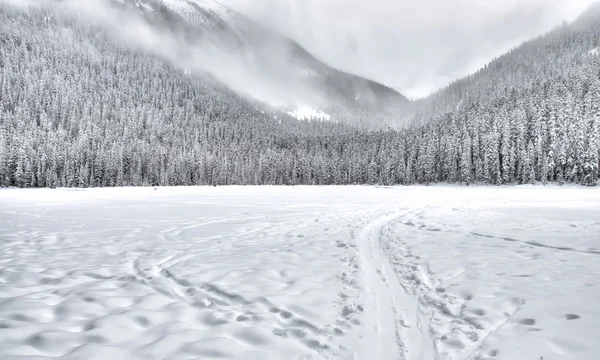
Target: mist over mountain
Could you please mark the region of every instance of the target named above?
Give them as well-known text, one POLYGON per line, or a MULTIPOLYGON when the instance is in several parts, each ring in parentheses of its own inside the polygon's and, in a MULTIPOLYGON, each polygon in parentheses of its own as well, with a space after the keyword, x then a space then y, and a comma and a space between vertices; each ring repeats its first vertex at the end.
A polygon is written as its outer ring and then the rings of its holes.
POLYGON ((209 0, 195 1, 177 0, 135 1, 136 6, 142 9, 146 15, 153 17, 153 13, 160 13, 168 19, 171 26, 192 25, 187 31, 193 34, 200 28, 205 38, 218 47, 226 49, 241 58, 245 64, 250 64, 264 77, 283 87, 285 91, 292 91, 299 87, 300 97, 306 97, 313 101, 329 104, 333 102, 370 107, 382 106, 388 101, 401 103, 406 101, 404 97, 393 90, 370 80, 336 70, 317 59, 294 41, 268 29, 215 1, 209 0))
MULTIPOLYGON (((410 101, 395 90, 347 71, 365 45, 341 36, 354 55, 333 62, 269 21, 255 21, 212 0, 0 0, 0 360, 6 359, 333 360, 486 360, 499 359, 596 360, 599 352, 600 245, 600 171, 600 1, 575 19, 531 37, 519 26, 505 31, 528 39, 506 52, 490 37, 490 46, 501 55, 424 98, 410 101)), ((525 13, 563 0, 467 0, 275 0, 323 6, 342 5, 339 13, 310 13, 325 20, 328 36, 364 15, 362 26, 389 38, 411 27, 386 10, 409 7, 404 18, 445 39, 453 39, 438 23, 456 24, 455 6, 485 22, 490 14, 521 1, 525 13), (351 6, 387 5, 364 13, 351 6), (442 5, 432 13, 422 13, 424 3, 442 5)), ((401 77, 427 85, 440 74, 433 70, 419 72, 389 58, 376 79, 390 85, 401 77)), ((429 52, 453 75, 457 63, 425 42, 426 51, 414 54, 397 42, 392 50, 416 61, 429 52)), ((376 37, 373 49, 386 44, 385 37, 376 37)), ((477 62, 477 54, 465 51, 464 59, 477 62)), ((471 32, 487 26, 467 24, 471 32)), ((427 38, 415 33, 415 43, 427 38)))
POLYGON ((93 1, 60 0, 32 1, 1 0, 0 11, 0 185, 25 187, 68 186, 283 184, 403 184, 443 182, 496 184, 570 182, 592 185, 597 183, 600 154, 600 79, 598 49, 600 18, 597 6, 590 9, 572 24, 565 24, 506 53, 473 75, 460 79, 426 99, 411 103, 388 87, 328 67, 293 42, 213 2, 101 0, 93 1))
POLYGON ((158 56, 190 75, 211 79, 231 89, 245 98, 259 102, 275 110, 294 110, 300 107, 315 108, 336 115, 350 108, 370 109, 371 111, 389 106, 399 107, 407 103, 406 99, 395 91, 375 82, 331 68, 313 56, 295 42, 269 30, 213 0, 100 0, 83 2, 74 0, 66 0, 61 2, 64 11, 75 13, 112 36, 115 40, 149 54, 158 56))
POLYGON ((413 1, 407 0, 221 0, 225 4, 296 40, 312 53, 325 60, 328 64, 375 80, 392 87, 412 99, 423 98, 455 81, 476 71, 492 60, 523 42, 550 30, 564 21, 572 23, 594 0, 427 0, 413 1))
MULTIPOLYGON (((527 40, 429 96, 411 101, 392 89, 367 78, 338 70, 348 64, 323 60, 272 23, 252 20, 212 0, 0 0, 0 359, 247 360, 486 360, 499 359, 596 360, 600 352, 598 307, 600 263, 600 181, 600 3, 573 20, 527 40)), ((394 6, 444 4, 432 14, 409 12, 423 27, 445 39, 452 38, 427 20, 453 16, 452 7, 476 0, 383 0, 387 6, 375 18, 355 10, 324 17, 331 30, 361 16, 385 22, 394 6)), ((401 75, 428 83, 436 71, 415 72, 398 61, 378 74, 383 83, 401 75)), ((382 4, 377 0, 276 0, 326 4, 382 4)), ((478 0, 479 7, 466 13, 486 15, 485 7, 501 0, 478 0)), ((416 60, 433 49, 414 55, 399 43, 392 49, 416 60)), ((440 55, 431 61, 455 70, 455 62, 440 55)), ((339 38, 357 50, 347 63, 359 57, 360 42, 339 38)), ((397 20, 388 32, 404 32, 407 25, 397 20)), ((538 4, 565 0, 530 0, 538 4)))

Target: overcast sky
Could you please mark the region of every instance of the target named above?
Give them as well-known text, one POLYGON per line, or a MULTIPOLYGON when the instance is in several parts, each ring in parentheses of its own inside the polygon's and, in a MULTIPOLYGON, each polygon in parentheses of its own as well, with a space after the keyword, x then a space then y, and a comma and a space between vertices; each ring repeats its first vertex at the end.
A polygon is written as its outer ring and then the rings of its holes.
POLYGON ((225 4, 275 29, 296 40, 322 60, 340 69, 371 78, 396 89, 411 98, 423 97, 456 79, 473 72, 495 57, 524 41, 548 30, 565 20, 572 21, 595 0, 220 0, 225 4))

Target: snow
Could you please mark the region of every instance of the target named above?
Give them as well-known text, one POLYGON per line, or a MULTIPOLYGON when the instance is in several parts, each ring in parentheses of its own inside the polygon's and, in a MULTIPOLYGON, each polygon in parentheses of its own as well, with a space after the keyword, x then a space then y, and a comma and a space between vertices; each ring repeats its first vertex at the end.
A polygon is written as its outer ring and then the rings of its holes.
POLYGON ((164 5, 169 9, 179 15, 186 20, 191 22, 193 24, 199 25, 205 27, 211 26, 211 22, 200 12, 195 8, 194 8, 188 0, 161 0, 164 5))
POLYGON ((165 6, 193 24, 198 25, 206 29, 210 29, 214 27, 220 28, 219 22, 215 19, 211 19, 196 8, 196 6, 204 10, 208 13, 218 18, 228 25, 231 31, 235 33, 241 41, 246 41, 245 30, 244 31, 245 24, 240 19, 240 15, 218 2, 213 0, 161 0, 165 6))
POLYGON ((459 110, 461 107, 463 103, 463 100, 465 100, 461 98, 457 104, 456 106, 456 110, 459 110))
POLYGON ((141 7, 142 8, 146 11, 149 12, 153 12, 154 10, 149 4, 138 1, 137 0, 136 5, 137 7, 141 7))
POLYGON ((287 114, 299 120, 308 120, 315 119, 328 121, 331 120, 331 116, 323 111, 317 110, 311 107, 307 106, 299 106, 293 111, 288 111, 287 114))
POLYGON ((306 68, 299 68, 298 70, 297 68, 298 75, 299 77, 306 78, 311 78, 318 77, 319 75, 314 69, 306 68))
POLYGON ((229 16, 231 16, 233 12, 223 5, 216 1, 210 0, 188 0, 196 4, 202 8, 210 12, 211 11, 217 14, 221 17, 225 19, 229 16))
POLYGON ((588 52, 589 55, 597 56, 599 53, 599 49, 597 48, 593 48, 595 49, 592 49, 589 51, 588 52))
POLYGON ((0 359, 34 358, 95 359, 399 359, 596 359, 600 349, 597 339, 600 332, 600 235, 600 191, 592 188, 526 187, 383 187, 361 186, 337 187, 247 187, 232 187, 0 190, 0 359))
POLYGON ((234 28, 233 22, 237 20, 237 14, 225 6, 213 0, 161 0, 164 5, 181 16, 195 24, 206 26, 213 26, 210 20, 192 5, 196 5, 204 10, 217 16, 234 28))

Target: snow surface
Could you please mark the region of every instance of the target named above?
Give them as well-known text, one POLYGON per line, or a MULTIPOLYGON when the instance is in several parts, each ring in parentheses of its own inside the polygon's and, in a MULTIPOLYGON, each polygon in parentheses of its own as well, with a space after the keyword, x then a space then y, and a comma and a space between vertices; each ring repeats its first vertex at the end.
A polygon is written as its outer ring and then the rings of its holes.
POLYGON ((306 68, 298 68, 297 71, 299 77, 304 78, 311 78, 318 77, 319 75, 314 69, 306 68))
POLYGON ((225 20, 234 20, 230 18, 236 14, 227 7, 216 1, 212 0, 187 0, 194 3, 204 9, 210 12, 213 12, 218 15, 225 20))
POLYGON ((193 6, 195 5, 209 13, 211 13, 227 23, 237 34, 243 38, 243 35, 234 24, 237 19, 237 14, 218 2, 213 0, 161 0, 162 3, 168 8, 192 23, 198 25, 208 28, 215 26, 215 23, 209 19, 196 8, 193 6))
POLYGON ((149 4, 145 3, 143 3, 137 2, 136 5, 138 7, 142 7, 145 11, 149 12, 153 12, 154 10, 149 4))
POLYGON ((589 51, 588 52, 589 55, 597 56, 599 53, 599 49, 597 48, 593 48, 595 49, 592 49, 589 51))
POLYGON ((600 349, 600 190, 584 188, 525 187, 353 187, 227 187, 0 190, 0 359, 8 359, 260 359, 434 359, 597 359, 600 349))
POLYGON ((308 106, 299 106, 293 111, 288 111, 287 114, 299 120, 309 120, 314 119, 327 121, 331 120, 331 116, 323 111, 317 110, 308 106))
POLYGON ((164 5, 172 11, 188 20, 198 20, 203 17, 201 15, 187 0, 161 0, 164 5))

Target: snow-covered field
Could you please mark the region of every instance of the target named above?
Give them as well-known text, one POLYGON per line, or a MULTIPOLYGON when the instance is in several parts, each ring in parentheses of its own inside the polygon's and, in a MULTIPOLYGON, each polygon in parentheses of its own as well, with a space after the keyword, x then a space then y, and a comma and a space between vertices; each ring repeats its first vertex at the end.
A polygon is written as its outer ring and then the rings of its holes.
POLYGON ((67 190, 0 190, 0 359, 46 359, 53 356, 69 359, 529 359, 599 359, 600 353, 600 190, 583 188, 513 187, 257 187, 139 188, 67 190))

